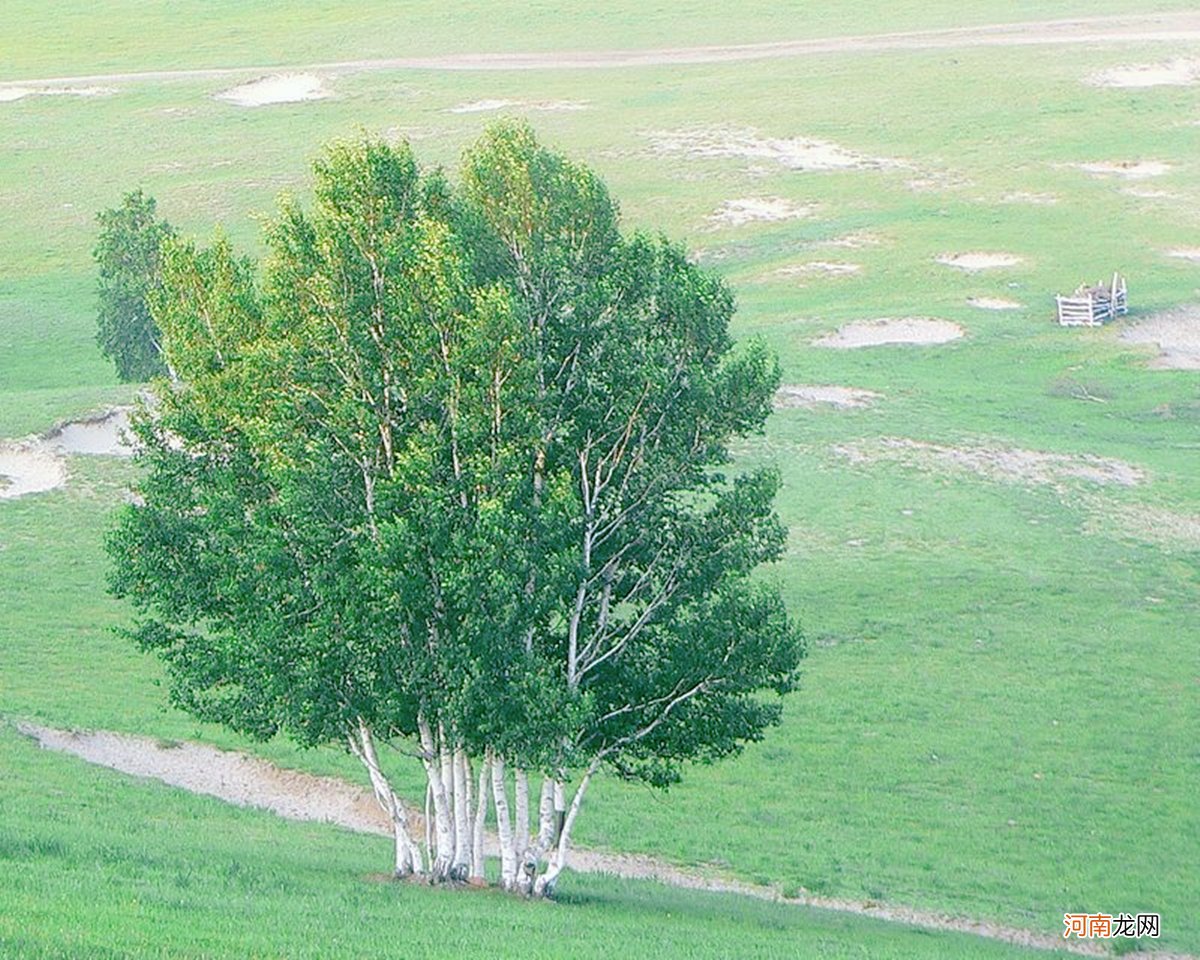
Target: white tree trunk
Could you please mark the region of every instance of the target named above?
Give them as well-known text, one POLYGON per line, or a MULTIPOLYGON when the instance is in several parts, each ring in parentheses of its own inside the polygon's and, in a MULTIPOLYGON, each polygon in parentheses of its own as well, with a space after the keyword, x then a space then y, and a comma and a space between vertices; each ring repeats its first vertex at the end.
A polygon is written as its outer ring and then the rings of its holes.
POLYGON ((569 809, 566 814, 552 857, 544 874, 537 879, 533 893, 539 896, 552 896, 558 877, 567 865, 570 834, 580 809, 585 793, 596 768, 594 763, 585 774, 576 790, 569 809))
POLYGON ((430 870, 431 877, 436 883, 448 879, 454 855, 454 834, 452 813, 445 780, 442 774, 441 752, 427 720, 419 715, 418 726, 422 749, 422 761, 425 768, 432 798, 436 839, 436 852, 430 870))
POLYGON ((455 781, 453 765, 453 754, 443 725, 439 723, 436 734, 437 738, 438 752, 442 785, 446 795, 446 808, 450 826, 450 846, 446 852, 451 866, 447 876, 452 878, 456 840, 455 834, 456 820, 454 806, 454 793, 455 781))
POLYGON ((564 823, 566 815, 565 788, 562 780, 554 780, 554 828, 552 844, 556 843, 561 835, 564 828, 564 823))
MULTIPOLYGON (((519 858, 518 890, 527 896, 533 893, 539 868, 543 859, 555 841, 554 790, 555 782, 549 777, 544 777, 542 781, 538 807, 538 833, 531 841, 527 839, 524 851, 519 858)), ((527 777, 526 779, 526 795, 528 792, 527 777)))
POLYGON ((492 789, 497 822, 497 830, 501 855, 501 883, 503 888, 509 890, 514 888, 516 880, 517 864, 513 839, 513 833, 506 791, 505 764, 502 758, 493 756, 491 762, 492 789))
POLYGON ((453 780, 454 798, 453 805, 455 836, 454 856, 452 871, 454 880, 462 882, 467 879, 470 870, 471 848, 471 811, 470 780, 466 754, 461 748, 456 746, 453 753, 453 780))
POLYGON ((556 782, 550 777, 544 777, 542 784, 539 805, 539 827, 537 844, 541 852, 548 850, 554 842, 556 829, 555 810, 556 782))
POLYGON ((432 797, 432 783, 427 779, 424 808, 425 842, 425 853, 427 862, 432 866, 434 861, 433 836, 432 797))
POLYGON ((480 766, 472 835, 470 880, 483 882, 485 877, 484 845, 490 770, 490 764, 486 756, 481 762, 480 766))
POLYGON ((514 770, 515 793, 514 851, 518 861, 523 860, 530 841, 530 827, 529 820, 530 812, 528 775, 525 769, 519 767, 514 770))
POLYGON ((423 873, 424 865, 419 846, 413 839, 409 831, 407 812, 380 768, 370 728, 360 719, 357 734, 351 733, 348 738, 351 751, 366 766, 376 800, 392 822, 395 847, 395 861, 394 872, 397 877, 407 876, 413 873, 423 873))

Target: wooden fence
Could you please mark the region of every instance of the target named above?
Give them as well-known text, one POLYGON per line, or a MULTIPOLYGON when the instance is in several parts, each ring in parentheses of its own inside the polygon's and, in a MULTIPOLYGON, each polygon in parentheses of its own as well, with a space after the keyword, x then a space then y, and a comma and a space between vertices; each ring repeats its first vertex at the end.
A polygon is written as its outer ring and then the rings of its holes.
POLYGON ((1081 285, 1071 296, 1056 295, 1058 323, 1064 326, 1099 326, 1128 312, 1128 301, 1126 280, 1115 272, 1111 284, 1107 287, 1100 281, 1094 286, 1081 285))

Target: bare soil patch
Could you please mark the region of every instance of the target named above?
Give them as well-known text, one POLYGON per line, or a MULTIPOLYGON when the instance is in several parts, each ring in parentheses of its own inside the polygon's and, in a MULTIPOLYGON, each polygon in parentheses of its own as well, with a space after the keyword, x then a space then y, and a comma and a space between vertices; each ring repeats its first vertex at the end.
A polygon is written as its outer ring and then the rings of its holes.
POLYGON ((861 272, 862 268, 861 264, 837 261, 827 261, 819 260, 784 266, 775 271, 776 275, 789 276, 811 276, 815 275, 838 276, 850 276, 861 272))
POLYGON ((1046 206, 1058 204, 1060 198, 1055 194, 1023 191, 1017 191, 1006 194, 1000 198, 1002 203, 1013 204, 1023 204, 1039 206, 1046 206))
POLYGON ((1200 548, 1200 515, 1182 513, 1161 507, 1144 504, 1096 504, 1084 528, 1085 533, 1097 535, 1120 536, 1169 547, 1200 548))
POLYGON ((134 776, 154 779, 192 792, 212 796, 240 806, 260 808, 289 819, 328 822, 361 832, 390 833, 390 824, 369 791, 341 780, 282 769, 264 760, 194 742, 162 742, 148 738, 107 732, 62 731, 30 723, 17 723, 18 730, 47 749, 69 753, 87 761, 134 776))
POLYGON ((951 446, 895 437, 886 437, 871 441, 861 441, 834 447, 835 452, 853 463, 888 462, 937 473, 965 472, 987 480, 1061 489, 1070 484, 1081 482, 1101 486, 1133 486, 1145 481, 1147 474, 1141 467, 1116 459, 1087 454, 1063 454, 984 444, 965 446, 951 446))
POLYGON ((65 453, 88 455, 129 456, 134 452, 128 433, 130 408, 122 407, 109 410, 95 416, 62 424, 45 435, 46 444, 65 453))
POLYGON ((1006 298, 1000 297, 979 296, 979 297, 967 297, 968 304, 979 309, 998 311, 1018 310, 1024 308, 1022 303, 1006 298))
POLYGON ((1143 199, 1167 199, 1176 196, 1172 192, 1164 190, 1141 187, 1127 187, 1121 191, 1123 194, 1143 199))
POLYGON ((62 458, 47 450, 36 440, 21 441, 0 441, 0 499, 13 499, 30 494, 52 490, 63 485, 66 480, 66 469, 62 458))
POLYGON ((784 385, 777 392, 774 399, 775 409, 784 409, 833 407, 843 409, 857 409, 871 406, 876 400, 881 399, 882 395, 873 391, 843 386, 829 385, 784 385))
POLYGON ((879 245, 883 243, 883 238, 867 230, 847 234, 825 241, 818 245, 839 248, 856 250, 879 245))
POLYGON ((1183 247, 1181 248, 1174 248, 1166 251, 1167 256, 1192 262, 1200 262, 1200 247, 1183 247))
POLYGON ((9 86, 0 88, 0 103, 16 101, 35 96, 72 96, 85 98, 112 95, 117 92, 114 88, 93 86, 85 87, 40 87, 9 86))
POLYGON ((905 344, 928 345, 944 343, 963 337, 964 331, 960 326, 949 321, 925 317, 909 317, 905 318, 885 318, 852 322, 812 342, 816 346, 843 349, 853 349, 878 345, 905 344))
POLYGON ((1174 86, 1186 86, 1195 84, 1200 78, 1200 60, 1184 58, 1177 58, 1164 63, 1120 66, 1100 71, 1087 78, 1088 83, 1095 86, 1114 88, 1142 88, 1165 85, 1174 86))
POLYGON ((1160 354, 1147 364, 1147 368, 1162 370, 1200 370, 1200 305, 1190 305, 1147 317, 1122 331, 1120 338, 1123 342, 1135 344, 1151 344, 1159 348, 1160 354))
POLYGON ((290 103, 324 99, 333 95, 324 85, 322 78, 309 73, 289 73, 264 77, 239 85, 217 94, 216 98, 239 106, 254 107, 280 103, 290 103))
MULTIPOLYGON (((164 743, 148 738, 115 733, 60 730, 20 721, 16 728, 46 749, 69 753, 85 761, 242 805, 264 809, 290 819, 331 823, 362 832, 390 836, 390 826, 367 789, 341 780, 285 770, 260 759, 191 742, 164 743)), ((646 856, 577 849, 571 852, 571 868, 584 872, 655 881, 671 886, 707 892, 730 893, 764 900, 850 913, 929 929, 956 931, 1041 949, 1062 950, 1092 956, 1106 955, 1104 950, 1088 942, 1064 942, 1060 936, 898 905, 815 895, 802 891, 798 896, 784 897, 776 886, 746 883, 711 869, 685 868, 646 856)), ((413 812, 414 823, 422 822, 413 812)))
POLYGON ((994 252, 967 252, 940 255, 934 259, 940 264, 971 272, 1015 266, 1023 262, 1023 258, 1014 254, 994 252))
POLYGON ((848 170, 873 170, 892 169, 911 166, 907 162, 890 158, 872 157, 850 150, 830 141, 802 137, 782 138, 761 137, 754 129, 733 127, 712 127, 669 131, 654 131, 647 134, 656 153, 682 155, 690 159, 721 158, 736 158, 774 162, 786 169, 813 172, 848 170))
POLYGON ((508 109, 520 111, 553 112, 575 112, 589 109, 589 103, 582 101, 552 100, 546 101, 527 101, 504 99, 483 99, 475 101, 465 102, 447 109, 447 112, 459 114, 483 112, 491 112, 508 109))
POLYGON ((777 222, 808 217, 812 215, 814 207, 807 205, 799 205, 787 199, 778 197, 761 197, 757 198, 743 198, 727 200, 715 211, 706 218, 713 226, 740 226, 754 222, 777 222))
POLYGON ((1171 171, 1172 166, 1164 162, 1152 160, 1140 160, 1136 161, 1115 161, 1093 162, 1074 164, 1077 169, 1098 176, 1115 176, 1129 180, 1138 180, 1161 176, 1171 171))
POLYGON ((116 407, 86 418, 61 424, 45 434, 18 440, 0 440, 0 499, 13 499, 30 494, 44 492, 64 485, 67 475, 64 454, 119 456, 131 456, 133 451, 128 433, 130 407, 116 407))

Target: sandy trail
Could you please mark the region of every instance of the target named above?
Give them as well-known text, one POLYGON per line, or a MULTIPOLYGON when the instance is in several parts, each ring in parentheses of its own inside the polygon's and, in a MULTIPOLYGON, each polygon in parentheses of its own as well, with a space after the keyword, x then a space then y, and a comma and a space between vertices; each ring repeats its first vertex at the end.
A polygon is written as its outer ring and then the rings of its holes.
MULTIPOLYGON (((234 804, 265 809, 289 819, 333 823, 355 831, 390 836, 390 825, 366 788, 338 779, 282 769, 262 759, 193 742, 158 740, 126 734, 55 729, 27 722, 16 722, 17 729, 45 749, 68 753, 94 764, 225 800, 234 804)), ((573 870, 655 881, 671 886, 709 892, 738 894, 759 899, 851 913, 928 929, 961 932, 1037 949, 1061 950, 1088 956, 1108 956, 1107 950, 1091 942, 1065 941, 1059 936, 891 904, 808 895, 784 897, 776 887, 743 882, 712 871, 682 868, 651 857, 574 849, 571 855, 573 870)), ((1141 953, 1148 960, 1199 960, 1186 954, 1141 953)), ((411 811, 420 833, 420 813, 411 811)))
POLYGON ((467 53, 428 57, 401 57, 302 64, 276 64, 126 72, 16 80, 0 83, 0 89, 16 86, 217 78, 290 70, 359 72, 402 69, 448 71, 521 71, 551 69, 604 69, 785 59, 813 55, 988 47, 1119 44, 1200 40, 1200 10, 1174 13, 1138 14, 1049 20, 775 42, 670 48, 526 53, 467 53))

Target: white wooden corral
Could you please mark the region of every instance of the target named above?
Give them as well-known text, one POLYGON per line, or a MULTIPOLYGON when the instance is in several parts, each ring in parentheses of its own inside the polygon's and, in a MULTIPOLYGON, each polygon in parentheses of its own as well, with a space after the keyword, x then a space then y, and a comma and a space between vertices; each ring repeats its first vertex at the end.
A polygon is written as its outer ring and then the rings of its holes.
POLYGON ((1064 326, 1099 326, 1128 312, 1127 282, 1118 273, 1114 273, 1111 285, 1106 287, 1100 282, 1094 287, 1081 287, 1070 296, 1056 295, 1058 323, 1064 326))

